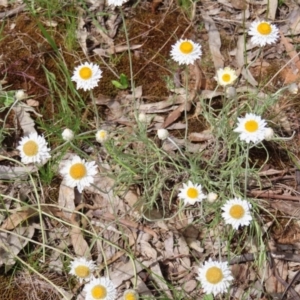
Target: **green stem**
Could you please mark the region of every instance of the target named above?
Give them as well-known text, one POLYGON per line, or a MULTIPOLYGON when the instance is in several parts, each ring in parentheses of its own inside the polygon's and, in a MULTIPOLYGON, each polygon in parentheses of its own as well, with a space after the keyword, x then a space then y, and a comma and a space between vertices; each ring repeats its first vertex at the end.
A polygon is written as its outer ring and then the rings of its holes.
POLYGON ((133 67, 131 53, 130 49, 130 45, 128 33, 125 21, 124 13, 123 12, 122 8, 121 6, 120 11, 124 28, 124 30, 126 41, 127 46, 128 50, 129 65, 130 69, 130 75, 131 87, 133 95, 133 98, 135 95, 135 91, 133 77, 133 67))
POLYGON ((90 96, 92 100, 93 106, 95 112, 96 120, 96 128, 98 131, 99 127, 99 116, 97 107, 94 96, 92 89, 90 92, 90 96))
POLYGON ((247 144, 246 153, 246 160, 245 175, 244 193, 244 194, 246 198, 247 192, 247 183, 248 177, 249 161, 249 144, 247 144))

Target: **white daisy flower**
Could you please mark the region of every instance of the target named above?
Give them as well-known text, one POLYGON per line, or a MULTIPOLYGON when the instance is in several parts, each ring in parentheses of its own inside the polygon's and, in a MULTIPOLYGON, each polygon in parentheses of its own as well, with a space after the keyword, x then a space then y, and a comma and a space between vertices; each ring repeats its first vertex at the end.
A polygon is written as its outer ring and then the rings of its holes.
POLYGON ((20 152, 21 159, 22 163, 26 164, 33 163, 42 163, 46 161, 47 159, 51 157, 49 148, 47 148, 47 143, 44 137, 43 136, 39 136, 35 131, 34 133, 30 133, 29 136, 23 137, 19 143, 19 145, 17 148, 20 152))
POLYGON ((85 300, 115 300, 117 296, 117 292, 115 287, 112 281, 105 277, 100 277, 102 278, 93 278, 89 283, 85 285, 84 290, 86 294, 85 300))
POLYGON ((179 65, 184 64, 192 64, 202 55, 201 46, 200 44, 196 43, 191 40, 185 39, 181 39, 175 43, 172 47, 171 53, 170 53, 173 60, 179 63, 179 65))
POLYGON ((226 67, 223 69, 221 68, 217 70, 217 74, 214 78, 218 83, 218 84, 222 86, 226 86, 232 84, 237 78, 236 71, 228 67, 226 67))
POLYGON ((90 162, 85 162, 85 160, 83 160, 78 156, 74 156, 73 159, 66 163, 66 165, 62 168, 60 172, 65 179, 66 183, 66 185, 73 188, 77 186, 78 191, 81 193, 84 188, 90 186, 94 181, 94 177, 97 173, 97 166, 96 166, 94 161, 90 162))
POLYGON ((102 76, 102 72, 99 67, 98 65, 92 63, 86 62, 85 63, 80 65, 75 68, 73 75, 71 79, 76 82, 77 86, 77 89, 83 88, 85 91, 90 90, 97 86, 99 81, 102 76))
POLYGON ((87 260, 86 258, 82 257, 78 258, 75 258, 74 261, 71 262, 70 267, 71 268, 68 274, 75 275, 79 280, 82 284, 83 280, 87 281, 91 279, 93 277, 93 273, 96 267, 94 262, 91 260, 87 260))
POLYGON ((126 0, 108 0, 108 5, 117 6, 122 6, 123 4, 124 3, 128 1, 126 0))
POLYGON ((240 226, 247 226, 249 225, 252 218, 251 213, 250 215, 251 204, 247 201, 240 198, 229 199, 221 208, 223 210, 222 215, 224 219, 226 224, 231 224, 233 228, 237 230, 240 226))
POLYGON ((74 132, 70 129, 67 128, 63 130, 62 134, 62 138, 66 141, 71 141, 74 137, 74 132))
POLYGON ((101 143, 105 142, 108 138, 108 132, 106 130, 100 129, 102 130, 98 130, 96 133, 96 141, 100 143, 101 143))
POLYGON ((125 290, 123 296, 123 300, 137 300, 139 299, 139 295, 138 294, 135 290, 131 289, 127 289, 129 290, 125 290))
POLYGON ((237 128, 234 129, 234 132, 236 132, 240 134, 240 138, 242 141, 246 141, 246 143, 254 142, 253 143, 261 142, 265 137, 266 121, 262 119, 261 118, 261 117, 252 113, 248 113, 244 116, 246 117, 238 118, 238 121, 237 128))
POLYGON ((197 202, 200 202, 207 197, 203 194, 201 185, 199 184, 194 184, 190 181, 188 181, 188 184, 183 184, 183 188, 178 190, 181 192, 178 195, 179 198, 183 199, 185 205, 194 205, 196 201, 197 202))
POLYGON ((249 29, 248 34, 252 36, 251 39, 252 44, 255 45, 263 47, 267 44, 270 44, 275 43, 279 36, 279 32, 277 27, 269 22, 265 21, 255 21, 253 22, 252 22, 249 29))
POLYGON ((226 292, 233 278, 232 274, 227 262, 221 262, 213 261, 210 257, 209 260, 204 263, 199 269, 198 271, 199 276, 196 278, 200 281, 205 293, 208 294, 213 294, 215 297, 218 293, 222 293, 226 292))

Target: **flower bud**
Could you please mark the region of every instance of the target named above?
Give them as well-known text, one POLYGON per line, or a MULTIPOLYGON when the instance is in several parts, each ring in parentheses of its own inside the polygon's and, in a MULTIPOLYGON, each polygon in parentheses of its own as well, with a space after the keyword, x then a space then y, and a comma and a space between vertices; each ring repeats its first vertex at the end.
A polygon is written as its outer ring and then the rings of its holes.
POLYGON ((237 93, 235 88, 230 86, 231 87, 227 87, 225 91, 225 96, 228 98, 232 98, 236 97, 237 93))
POLYGON ((270 141, 274 136, 274 130, 271 128, 265 128, 264 136, 267 141, 270 141))
POLYGON ((23 90, 19 90, 15 92, 15 96, 16 100, 20 100, 19 101, 24 99, 28 96, 27 95, 23 90))
POLYGON ((71 130, 67 128, 62 132, 62 138, 66 141, 71 141, 74 137, 74 132, 71 130))
POLYGON ((138 120, 142 123, 147 123, 147 118, 146 114, 142 113, 140 113, 138 117, 138 120))
POLYGON ((213 192, 211 192, 207 194, 207 201, 209 201, 211 203, 215 202, 217 200, 218 196, 219 195, 213 192))
POLYGON ((168 138, 169 134, 168 130, 164 129, 159 129, 158 128, 157 133, 159 139, 164 140, 168 138))
POLYGON ((289 85, 288 89, 291 94, 297 94, 298 92, 298 87, 296 83, 293 83, 289 85))

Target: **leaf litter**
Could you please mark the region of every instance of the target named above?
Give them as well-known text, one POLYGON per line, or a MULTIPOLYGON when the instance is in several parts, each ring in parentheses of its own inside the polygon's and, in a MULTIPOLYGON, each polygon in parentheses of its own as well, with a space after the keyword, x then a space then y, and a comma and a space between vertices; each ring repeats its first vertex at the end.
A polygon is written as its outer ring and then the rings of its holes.
MULTIPOLYGON (((133 278, 137 274, 137 286, 140 293, 154 298, 155 290, 150 286, 156 284, 170 300, 175 298, 167 283, 174 282, 182 286, 191 299, 201 299, 195 278, 197 266, 211 253, 226 255, 228 244, 219 238, 224 228, 220 226, 213 230, 200 227, 200 230, 191 225, 198 217, 191 212, 183 212, 169 220, 157 220, 157 222, 140 222, 143 211, 143 200, 138 187, 134 186, 118 188, 119 182, 106 175, 109 171, 104 168, 92 187, 88 188, 83 196, 92 199, 93 205, 79 204, 83 199, 76 199, 76 191, 65 186, 64 181, 58 188, 58 210, 42 207, 46 220, 49 214, 65 221, 61 228, 51 227, 52 240, 58 239, 57 249, 64 251, 70 247, 77 256, 93 257, 101 267, 100 270, 109 269, 112 280, 120 290, 131 286, 133 278), (136 254, 132 262, 125 260, 126 244, 136 254), (149 281, 144 275, 148 268, 153 272, 149 281), (91 232, 95 233, 99 237, 91 244, 91 232), (193 259, 191 253, 198 259, 193 259)), ((149 132, 162 128, 167 128, 172 131, 186 129, 186 124, 182 120, 183 112, 193 111, 195 94, 200 93, 203 99, 217 98, 224 93, 214 90, 213 83, 207 81, 200 69, 189 70, 191 77, 189 81, 180 71, 176 83, 182 86, 188 80, 188 90, 183 89, 180 94, 159 97, 158 101, 149 101, 151 95, 144 92, 145 84, 133 93, 119 93, 115 96, 97 94, 96 105, 107 107, 106 122, 126 126, 133 126, 131 102, 137 100, 139 111, 151 117, 149 132)), ((244 36, 239 36, 232 42, 231 57, 222 48, 224 40, 221 29, 221 19, 228 23, 232 20, 240 20, 243 13, 247 21, 254 10, 257 16, 262 16, 266 11, 266 3, 254 2, 252 7, 237 1, 219 1, 210 4, 210 9, 200 11, 208 37, 208 46, 213 66, 205 71, 212 73, 224 64, 225 60, 233 64, 243 76, 244 80, 254 86, 258 86, 259 79, 256 75, 255 67, 270 68, 269 60, 278 57, 274 48, 264 54, 257 66, 251 65, 257 54, 251 47, 246 46, 247 60, 244 51, 244 36), (248 61, 250 67, 244 67, 248 61)), ((128 51, 128 47, 118 42, 116 36, 121 25, 120 15, 114 10, 107 7, 108 18, 96 14, 106 8, 103 2, 89 1, 89 13, 83 12, 78 20, 77 39, 86 57, 92 52, 105 57, 128 51), (86 46, 88 41, 94 42, 91 47, 86 46), (90 13, 95 13, 96 17, 90 17, 90 13)), ((243 285, 249 287, 248 294, 256 299, 263 299, 262 289, 274 296, 284 293, 287 288, 285 284, 294 277, 299 264, 283 260, 279 257, 269 261, 256 272, 251 265, 252 258, 241 264, 233 264, 232 270, 241 285, 229 291, 234 299, 240 299, 244 297, 243 285)), ((3 255, 1 263, 8 269, 15 263, 16 257, 33 237, 35 230, 33 216, 37 214, 37 209, 30 207, 20 210, 11 209, 7 207, 5 211, 8 215, 1 225, 1 239, 3 255)), ((281 186, 276 182, 284 179, 285 185, 293 186, 292 178, 283 177, 277 178, 275 173, 268 172, 268 180, 275 180, 267 197, 279 196, 280 200, 267 200, 274 209, 291 217, 296 215, 294 202, 286 201, 288 196, 298 198, 298 192, 292 189, 288 194, 286 186, 281 186)), ((290 56, 290 65, 295 65, 296 69, 290 66, 279 77, 290 77, 286 82, 297 81, 299 68, 294 43, 286 36, 298 34, 298 11, 295 10, 288 15, 289 29, 282 28, 281 42, 285 52, 290 56)), ((190 131, 188 142, 177 136, 171 136, 178 147, 192 153, 203 151, 215 142, 211 131, 207 129, 202 131, 190 131)), ((41 118, 43 114, 37 114, 33 108, 39 106, 39 102, 30 102, 28 106, 24 104, 13 107, 18 125, 25 135, 36 130, 36 123, 32 113, 41 118)), ((36 173, 38 169, 33 166, 23 167, 7 165, 0 165, 0 179, 27 179, 30 173, 36 173)), ((282 108, 282 104, 275 104, 272 113, 277 115, 273 122, 278 121, 285 132, 291 134, 295 128, 289 120, 290 112, 282 108)), ((53 251, 50 257, 50 264, 59 270, 63 264, 57 252, 53 251)), ((277 1, 269 1, 269 19, 274 19, 278 10, 277 1)), ((171 156, 179 149, 166 140, 161 147, 171 156)), ((144 42, 131 43, 130 51, 143 50, 144 42)), ((151 7, 153 13, 166 4, 156 0, 151 7)), ((109 154, 105 152, 106 166, 109 169, 115 168, 108 158, 109 154)), ((289 288, 292 294, 300 289, 299 284, 289 288)), ((286 228, 277 235, 283 234, 284 230, 296 231, 286 223, 286 228)), ((297 240, 288 234, 290 246, 297 240)), ((157 54, 151 54, 148 64, 155 60, 157 54)), ((199 106, 195 116, 200 116, 204 112, 199 106)), ((276 245, 275 250, 283 251, 276 245)), ((169 89, 170 94, 177 90, 169 89)), ((120 137, 116 136, 116 143, 120 137)), ((258 189, 250 192, 262 191, 258 189)))

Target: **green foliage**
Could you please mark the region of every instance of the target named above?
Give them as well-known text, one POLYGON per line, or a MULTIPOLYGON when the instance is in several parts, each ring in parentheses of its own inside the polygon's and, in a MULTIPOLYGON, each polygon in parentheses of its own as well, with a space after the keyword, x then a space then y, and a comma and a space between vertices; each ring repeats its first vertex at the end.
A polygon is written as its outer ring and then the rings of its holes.
POLYGON ((116 88, 120 89, 124 90, 122 89, 127 89, 129 85, 128 79, 126 75, 122 73, 120 76, 120 80, 119 81, 113 80, 112 79, 112 83, 116 88))

